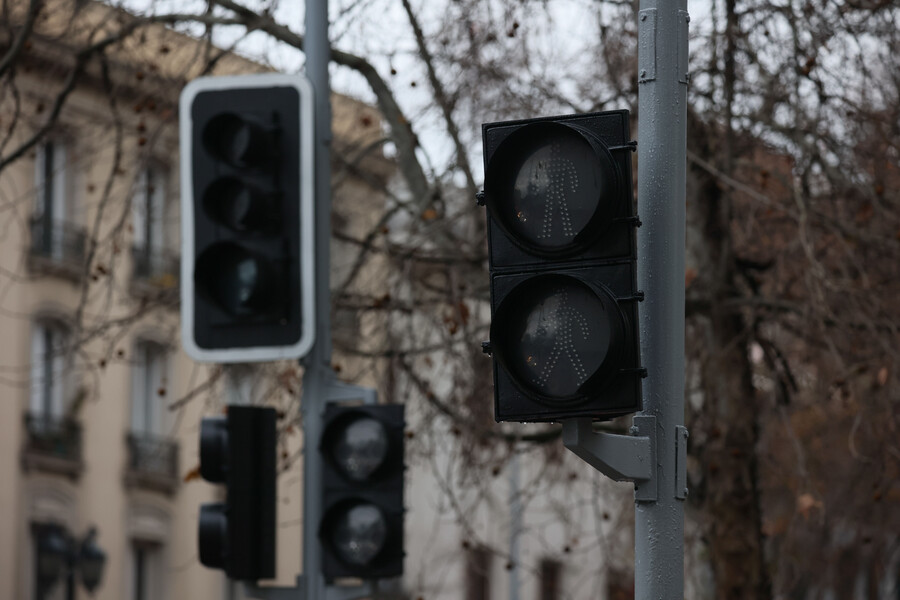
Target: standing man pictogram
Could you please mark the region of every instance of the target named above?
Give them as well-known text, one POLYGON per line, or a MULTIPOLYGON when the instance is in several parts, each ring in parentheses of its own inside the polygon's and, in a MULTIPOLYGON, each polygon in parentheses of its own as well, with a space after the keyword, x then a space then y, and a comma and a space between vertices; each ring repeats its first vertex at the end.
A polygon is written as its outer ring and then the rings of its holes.
POLYGON ((549 149, 549 157, 536 159, 529 178, 528 195, 532 197, 545 199, 541 230, 536 236, 540 239, 548 239, 553 237, 554 212, 558 214, 564 238, 572 238, 575 234, 569 212, 567 200, 567 192, 576 193, 578 186, 578 178, 577 169, 570 159, 561 155, 560 143, 553 143, 549 149))
POLYGON ((554 297, 558 299, 553 310, 542 326, 550 329, 556 335, 552 336, 553 342, 548 360, 542 367, 534 382, 543 387, 552 376, 562 354, 566 355, 577 377, 577 386, 581 385, 587 378, 587 372, 575 346, 573 330, 579 328, 582 338, 587 341, 589 337, 588 321, 581 312, 570 306, 567 289, 561 288, 555 292, 554 297))

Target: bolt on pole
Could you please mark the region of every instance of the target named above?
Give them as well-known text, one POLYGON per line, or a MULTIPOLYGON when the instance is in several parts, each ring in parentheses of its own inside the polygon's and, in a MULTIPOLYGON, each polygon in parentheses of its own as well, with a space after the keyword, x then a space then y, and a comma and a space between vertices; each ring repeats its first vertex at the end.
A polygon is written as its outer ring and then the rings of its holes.
POLYGON ((646 297, 640 308, 642 364, 648 366, 648 375, 643 384, 643 416, 655 416, 657 460, 653 477, 657 482, 657 500, 641 501, 636 489, 635 513, 635 600, 682 600, 684 596, 684 499, 687 495, 685 469, 687 431, 684 427, 684 309, 687 85, 688 79, 688 17, 686 0, 641 0, 638 21, 639 122, 638 127, 638 201, 644 225, 638 230, 638 285, 646 297))

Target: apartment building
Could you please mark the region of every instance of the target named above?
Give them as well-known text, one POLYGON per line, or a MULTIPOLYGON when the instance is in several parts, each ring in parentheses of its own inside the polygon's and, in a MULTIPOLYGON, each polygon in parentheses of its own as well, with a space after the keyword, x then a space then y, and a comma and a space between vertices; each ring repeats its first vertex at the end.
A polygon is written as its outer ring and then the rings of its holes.
MULTIPOLYGON (((105 33, 105 24, 128 16, 103 4, 59 1, 44 7, 4 89, 2 103, 4 158, 19 147, 22 155, 3 168, 0 186, 5 221, 0 240, 2 291, 0 325, 6 339, 0 352, 3 374, 0 428, 0 598, 46 599, 87 597, 90 575, 58 562, 85 542, 105 551, 106 565, 94 597, 111 599, 230 598, 235 592, 220 573, 200 567, 196 557, 196 518, 199 503, 216 499, 221 492, 197 479, 197 433, 200 416, 218 413, 225 402, 250 399, 284 406, 289 419, 300 389, 268 386, 265 368, 247 365, 225 368, 195 364, 182 353, 179 338, 179 220, 177 99, 184 82, 198 74, 203 43, 157 25, 79 66, 75 49, 105 33), (44 125, 61 97, 66 97, 50 130, 33 146, 28 142, 44 125), (78 70, 77 84, 68 91, 67 78, 78 70)), ((300 461, 284 471, 280 495, 281 571, 289 581, 299 569, 300 461)), ((336 187, 335 210, 346 214, 340 225, 348 230, 363 228, 383 201, 361 177, 345 177, 336 187), (348 206, 364 201, 371 210, 348 210, 348 206)), ((381 134, 372 108, 338 96, 333 103, 336 121, 350 121, 334 144, 344 150, 381 134)), ((227 53, 216 61, 214 74, 261 72, 264 67, 227 53)), ((360 163, 367 179, 382 182, 391 175, 391 163, 376 155, 360 163)), ((1 41, 5 52, 13 49, 17 29, 12 26, 1 41)), ((23 17, 28 3, 14 3, 7 18, 23 17)), ((358 329, 359 323, 344 319, 335 326, 358 329)), ((341 264, 341 246, 335 245, 336 264, 341 264)))

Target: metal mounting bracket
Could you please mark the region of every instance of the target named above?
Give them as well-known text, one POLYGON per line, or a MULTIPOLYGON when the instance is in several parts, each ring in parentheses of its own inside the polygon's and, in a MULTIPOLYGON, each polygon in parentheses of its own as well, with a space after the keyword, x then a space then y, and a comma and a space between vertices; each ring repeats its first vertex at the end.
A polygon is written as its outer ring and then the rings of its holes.
POLYGON ((686 500, 688 493, 687 470, 686 466, 687 462, 687 442, 689 435, 687 428, 683 426, 676 426, 676 436, 675 440, 676 444, 675 491, 675 498, 682 500, 686 500))
POLYGON ((656 80, 657 54, 657 8, 649 8, 639 11, 638 68, 639 84, 656 80))
POLYGON ((654 502, 658 499, 657 486, 656 416, 638 415, 633 418, 633 435, 624 435, 593 431, 591 418, 572 419, 563 421, 563 441, 565 446, 586 462, 615 481, 632 481, 635 485, 635 500, 654 502))
MULTIPOLYGON (((248 599, 261 600, 305 600, 306 594, 306 589, 304 585, 304 575, 297 575, 296 585, 292 587, 259 586, 256 582, 244 582, 244 594, 248 599)), ((324 600, 361 600, 371 598, 374 592, 374 587, 371 582, 364 581, 358 585, 346 587, 329 585, 324 589, 324 600)))
POLYGON ((325 600, 361 600, 373 598, 373 587, 371 583, 364 581, 361 585, 350 587, 328 586, 325 592, 325 600))
POLYGON ((244 582, 244 594, 248 599, 265 600, 304 600, 305 592, 302 575, 298 575, 296 581, 296 585, 292 587, 278 587, 260 586, 255 582, 244 582))
POLYGON ((326 403, 337 403, 358 402, 364 405, 372 405, 377 404, 377 390, 333 380, 328 385, 326 395, 326 403))

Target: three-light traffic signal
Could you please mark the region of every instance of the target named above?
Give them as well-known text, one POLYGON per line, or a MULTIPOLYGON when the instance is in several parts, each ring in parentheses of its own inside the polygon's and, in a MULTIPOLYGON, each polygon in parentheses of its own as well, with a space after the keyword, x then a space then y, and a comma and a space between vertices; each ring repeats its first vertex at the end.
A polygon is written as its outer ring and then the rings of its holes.
POLYGON ((230 405, 226 416, 202 419, 200 435, 200 474, 208 482, 226 484, 226 499, 224 503, 204 504, 200 509, 198 542, 200 562, 210 568, 222 569, 231 579, 254 580, 274 577, 276 544, 276 411, 272 408, 230 405))
POLYGON ((197 361, 238 362, 300 358, 308 352, 314 340, 313 145, 312 91, 308 82, 298 75, 269 74, 203 78, 188 83, 181 96, 180 111, 182 218, 182 257, 181 280, 183 341, 187 353, 197 361))
POLYGON ((322 463, 322 518, 319 529, 322 552, 322 571, 326 581, 344 578, 376 579, 400 576, 403 571, 404 503, 404 405, 376 405, 342 406, 331 404, 325 410, 323 433, 319 450, 322 463))
POLYGON ((640 223, 634 212, 630 155, 636 146, 630 141, 628 110, 483 124, 485 188, 479 202, 487 205, 492 317, 490 340, 484 347, 494 358, 495 419, 499 421, 550 421, 576 417, 609 418, 641 409, 640 379, 646 373, 640 364, 637 302, 643 298, 636 286, 636 250, 635 229, 640 223))

